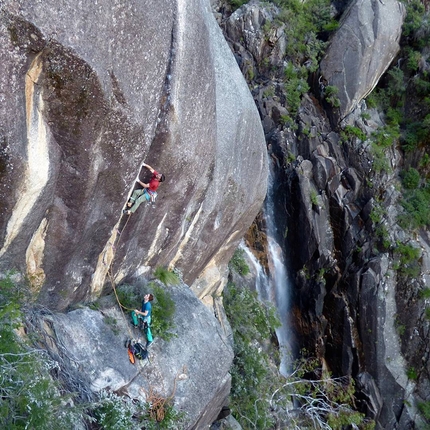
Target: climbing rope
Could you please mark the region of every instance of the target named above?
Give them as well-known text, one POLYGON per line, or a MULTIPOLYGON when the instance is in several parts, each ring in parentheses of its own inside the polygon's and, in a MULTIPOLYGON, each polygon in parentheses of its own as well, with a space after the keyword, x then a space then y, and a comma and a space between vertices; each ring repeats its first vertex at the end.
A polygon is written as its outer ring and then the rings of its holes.
MULTIPOLYGON (((115 259, 116 247, 119 243, 121 238, 122 233, 126 227, 130 218, 129 215, 121 231, 118 230, 118 235, 115 239, 112 245, 112 258, 109 264, 107 271, 108 276, 113 290, 118 304, 122 313, 124 319, 127 324, 127 327, 130 337, 133 338, 133 335, 131 331, 125 315, 124 310, 128 310, 130 311, 135 310, 129 308, 125 306, 121 303, 117 292, 113 274, 112 269, 113 263, 115 259)), ((106 265, 105 261, 102 263, 106 265)))
MULTIPOLYGON (((177 382, 181 376, 179 372, 178 372, 174 380, 174 384, 172 392, 169 397, 164 397, 156 392, 150 384, 149 387, 149 391, 145 390, 142 386, 141 390, 145 395, 148 402, 150 406, 149 411, 150 418, 154 420, 159 423, 164 420, 165 416, 166 409, 166 405, 170 403, 173 399, 175 395, 177 387, 177 382)), ((186 371, 186 367, 184 364, 182 371, 185 373, 186 371)))
MULTIPOLYGON (((132 332, 126 316, 124 310, 133 311, 134 309, 129 308, 122 304, 120 300, 117 292, 113 273, 112 272, 113 263, 115 259, 116 248, 120 241, 122 233, 125 229, 131 216, 128 216, 127 220, 124 225, 121 231, 117 230, 119 234, 115 239, 112 245, 112 258, 109 265, 107 272, 110 282, 116 298, 118 304, 122 314, 122 316, 126 324, 130 339, 135 338, 132 332)), ((140 369, 136 375, 136 378, 142 372, 146 362, 145 360, 145 364, 141 363, 140 369)), ((133 362, 130 358, 131 351, 128 348, 129 359, 134 365, 134 356, 133 358, 133 362)), ((104 260, 103 264, 107 265, 104 260)), ((149 355, 148 360, 149 362, 149 355)))

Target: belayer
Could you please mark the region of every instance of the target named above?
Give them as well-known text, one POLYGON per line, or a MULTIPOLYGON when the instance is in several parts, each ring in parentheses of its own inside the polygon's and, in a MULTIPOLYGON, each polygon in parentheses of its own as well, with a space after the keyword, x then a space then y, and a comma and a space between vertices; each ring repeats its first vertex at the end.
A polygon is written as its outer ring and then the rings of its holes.
POLYGON ((139 320, 141 320, 145 335, 147 340, 146 347, 147 348, 152 344, 153 338, 152 333, 150 328, 152 316, 152 306, 151 302, 155 297, 151 294, 146 294, 142 302, 142 306, 141 311, 134 309, 131 313, 133 324, 136 328, 139 324, 139 320))
POLYGON ((160 183, 165 180, 165 176, 162 174, 156 171, 150 166, 144 163, 143 166, 152 172, 152 177, 148 183, 141 182, 140 180, 136 181, 144 188, 134 190, 131 197, 127 204, 128 209, 124 209, 123 212, 125 214, 130 215, 136 211, 142 202, 147 201, 151 201, 153 204, 158 193, 156 191, 160 183))

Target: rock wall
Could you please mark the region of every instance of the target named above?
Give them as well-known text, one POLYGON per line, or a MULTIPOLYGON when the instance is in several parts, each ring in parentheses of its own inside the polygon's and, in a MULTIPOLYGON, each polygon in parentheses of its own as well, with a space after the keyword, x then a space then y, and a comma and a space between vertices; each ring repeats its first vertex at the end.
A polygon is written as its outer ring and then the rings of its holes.
POLYGON ((300 219, 299 227, 289 230, 287 242, 296 283, 295 297, 297 318, 295 327, 298 338, 305 338, 304 347, 313 348, 335 374, 356 376, 360 392, 358 404, 366 414, 377 422, 377 428, 392 428, 398 425, 404 428, 420 421, 417 413, 416 400, 413 395, 414 383, 406 378, 407 362, 401 352, 402 340, 397 329, 399 314, 396 297, 399 293, 399 284, 404 282, 393 268, 394 256, 383 242, 380 230, 382 222, 389 233, 385 240, 394 243, 403 240, 404 234, 396 224, 397 212, 394 208, 399 197, 395 187, 383 185, 395 182, 397 164, 401 159, 394 149, 388 156, 392 161, 393 171, 381 177, 373 171, 365 143, 356 140, 356 147, 340 147, 338 134, 331 132, 324 135, 329 119, 320 116, 311 99, 306 99, 303 105, 305 114, 300 115, 301 123, 315 126, 315 133, 308 137, 302 136, 296 150, 302 154, 301 147, 305 145, 310 156, 301 158, 291 169, 289 183, 289 213, 292 219, 300 219), (392 208, 386 217, 375 223, 374 213, 382 207, 392 208), (306 249, 296 253, 294 247, 298 243, 307 243, 306 249))
POLYGON ((2 1, 0 20, 1 167, 0 266, 2 271, 16 269, 27 276, 38 299, 52 308, 63 309, 76 301, 91 300, 100 295, 109 273, 118 281, 144 273, 158 264, 178 268, 200 298, 223 286, 222 272, 233 251, 260 208, 266 192, 267 160, 261 123, 248 89, 205 0, 181 1, 146 1, 85 3, 78 8, 66 1, 48 1, 42 3, 34 1, 2 1), (147 180, 147 171, 141 168, 143 161, 164 173, 167 179, 160 187, 155 211, 143 206, 128 219, 122 216, 122 210, 138 179, 147 180))
POLYGON ((361 100, 367 96, 372 91, 399 51, 399 43, 403 21, 406 13, 404 5, 396 0, 389 0, 382 2, 378 0, 357 0, 351 2, 347 10, 343 13, 339 29, 334 34, 324 57, 320 64, 322 84, 337 87, 340 104, 339 114, 342 119, 353 110, 361 100))
MULTIPOLYGON (((411 235, 398 227, 397 220, 399 209, 399 171, 404 160, 401 152, 393 146, 386 150, 387 168, 380 171, 375 167, 370 141, 340 134, 338 120, 347 116, 343 123, 356 127, 368 136, 385 124, 376 109, 368 110, 360 100, 370 93, 398 51, 404 8, 397 2, 354 1, 346 10, 339 29, 332 37, 320 70, 310 78, 316 80, 321 76, 339 89, 340 109, 336 116, 318 91, 304 95, 294 127, 286 126, 280 119, 286 113, 285 94, 281 73, 283 66, 277 55, 285 40, 281 33, 274 44, 267 32, 268 22, 276 17, 276 9, 254 0, 224 19, 225 31, 244 74, 252 77, 253 94, 261 115, 274 174, 278 230, 285 233, 285 249, 295 286, 291 313, 294 317, 295 349, 303 348, 316 354, 334 375, 353 375, 357 385, 357 407, 376 422, 376 428, 426 428, 416 406, 421 401, 428 401, 428 323, 423 319, 424 305, 418 292, 428 284, 429 234, 425 231, 411 235), (396 244, 406 242, 420 250, 420 276, 408 279, 396 268, 396 244), (420 377, 414 381, 406 375, 410 368, 420 369, 420 377), (258 61, 264 54, 271 65, 270 71, 258 61)), ((259 246, 260 224, 255 222, 249 242, 259 246)))
POLYGON ((229 371, 233 357, 232 349, 227 340, 226 334, 213 314, 200 302, 186 284, 172 287, 165 287, 175 303, 173 338, 167 342, 157 336, 149 349, 149 359, 130 363, 124 342, 127 337, 137 339, 145 344, 145 337, 140 329, 132 328, 129 313, 123 314, 116 305, 113 295, 102 302, 99 311, 83 308, 74 310, 66 314, 46 314, 38 318, 41 333, 46 332, 51 340, 47 346, 51 355, 59 364, 59 377, 65 377, 71 386, 74 381, 79 381, 79 389, 75 387, 79 394, 90 396, 103 390, 120 394, 136 401, 149 402, 151 393, 164 398, 172 398, 176 411, 184 413, 184 420, 181 424, 181 429, 198 429, 207 428, 216 418, 222 406, 226 404, 230 389, 230 376, 229 371))

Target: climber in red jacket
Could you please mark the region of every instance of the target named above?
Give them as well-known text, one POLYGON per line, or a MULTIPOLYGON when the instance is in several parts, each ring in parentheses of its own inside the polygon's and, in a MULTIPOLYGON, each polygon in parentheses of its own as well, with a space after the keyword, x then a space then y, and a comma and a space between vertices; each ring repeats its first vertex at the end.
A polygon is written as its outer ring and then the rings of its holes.
POLYGON ((152 177, 148 183, 141 182, 140 180, 136 181, 144 188, 134 190, 134 191, 127 204, 128 209, 124 209, 122 213, 129 215, 135 212, 142 202, 149 201, 154 202, 157 195, 156 191, 160 183, 165 180, 165 176, 162 174, 156 171, 150 166, 144 163, 143 166, 152 172, 152 177))

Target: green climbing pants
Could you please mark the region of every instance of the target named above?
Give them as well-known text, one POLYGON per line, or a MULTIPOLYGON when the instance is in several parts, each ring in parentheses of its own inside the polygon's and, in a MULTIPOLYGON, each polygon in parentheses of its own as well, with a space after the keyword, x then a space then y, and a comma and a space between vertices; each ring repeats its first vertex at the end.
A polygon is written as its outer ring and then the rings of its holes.
POLYGON ((133 213, 137 210, 141 203, 145 202, 150 200, 150 196, 148 192, 147 192, 145 188, 141 189, 138 189, 134 190, 131 197, 130 196, 130 201, 134 203, 130 209, 130 212, 133 213))
POLYGON ((145 317, 138 315, 133 311, 132 310, 131 315, 133 324, 136 328, 139 324, 139 320, 140 318, 143 322, 143 323, 147 322, 144 325, 144 333, 146 337, 147 341, 152 342, 153 338, 152 333, 150 328, 151 320, 151 316, 145 317))

